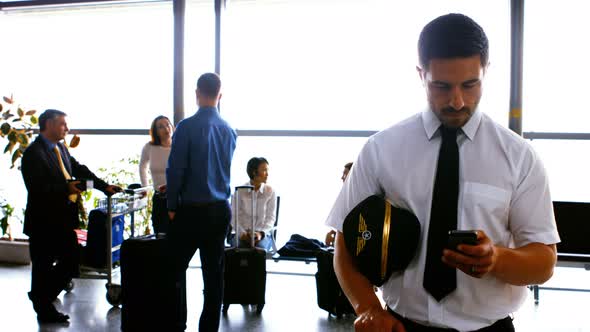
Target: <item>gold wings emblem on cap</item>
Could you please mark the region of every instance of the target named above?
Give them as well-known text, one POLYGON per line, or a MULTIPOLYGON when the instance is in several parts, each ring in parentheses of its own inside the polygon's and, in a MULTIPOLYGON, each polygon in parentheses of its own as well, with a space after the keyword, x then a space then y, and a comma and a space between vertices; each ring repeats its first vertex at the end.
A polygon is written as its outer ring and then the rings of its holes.
POLYGON ((366 243, 366 240, 364 234, 366 234, 367 230, 367 226, 364 218, 362 214, 359 214, 359 224, 357 241, 356 252, 356 256, 358 256, 362 250, 363 250, 366 243))

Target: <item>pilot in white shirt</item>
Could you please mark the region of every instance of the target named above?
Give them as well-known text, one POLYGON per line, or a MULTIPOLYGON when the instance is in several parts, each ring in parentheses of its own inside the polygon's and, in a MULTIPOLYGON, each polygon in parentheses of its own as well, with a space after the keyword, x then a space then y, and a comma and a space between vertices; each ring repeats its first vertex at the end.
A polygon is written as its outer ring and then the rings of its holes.
POLYGON ((488 43, 483 29, 468 17, 458 14, 449 14, 438 18, 427 25, 421 33, 419 44, 420 67, 418 71, 426 90, 429 109, 372 136, 361 151, 326 223, 337 230, 335 258, 335 269, 343 289, 353 305, 358 316, 354 324, 357 331, 401 331, 402 324, 408 332, 416 328, 450 328, 462 331, 513 331, 510 314, 517 310, 526 297, 526 285, 543 283, 551 277, 556 259, 555 245, 559 239, 554 219, 547 175, 539 157, 521 137, 494 122, 477 107, 481 97, 482 83, 488 63, 488 43), (343 241, 342 224, 347 214, 364 199, 374 194, 383 195, 395 206, 412 211, 421 223, 422 234, 416 255, 405 271, 394 275, 381 287, 388 309, 383 309, 368 280, 357 271, 343 241), (453 250, 443 250, 441 260, 456 270, 456 288, 438 302, 423 286, 433 191, 441 141, 440 126, 458 129, 457 142, 459 153, 459 191, 457 209, 457 229, 478 230, 478 244, 453 250))

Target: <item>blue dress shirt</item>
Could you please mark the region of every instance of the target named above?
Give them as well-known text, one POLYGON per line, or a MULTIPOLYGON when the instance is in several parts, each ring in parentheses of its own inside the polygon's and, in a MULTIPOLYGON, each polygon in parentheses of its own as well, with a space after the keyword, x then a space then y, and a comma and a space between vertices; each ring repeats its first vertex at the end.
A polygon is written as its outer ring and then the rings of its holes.
POLYGON ((166 171, 167 191, 167 209, 174 211, 181 204, 208 203, 229 199, 230 195, 230 175, 231 163, 236 144, 237 134, 220 115, 216 107, 203 107, 198 110, 196 114, 181 121, 173 135, 171 150, 166 171))
POLYGON ((48 148, 48 151, 52 153, 54 153, 53 151, 54 149, 57 145, 58 144, 51 141, 44 136, 40 134, 41 139, 43 140, 48 148))

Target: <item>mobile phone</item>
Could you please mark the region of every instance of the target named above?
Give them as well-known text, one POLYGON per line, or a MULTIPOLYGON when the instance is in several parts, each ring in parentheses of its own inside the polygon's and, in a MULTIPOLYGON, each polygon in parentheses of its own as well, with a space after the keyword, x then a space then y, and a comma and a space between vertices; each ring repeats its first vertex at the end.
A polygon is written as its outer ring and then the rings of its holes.
POLYGON ((80 182, 75 185, 75 187, 82 191, 86 191, 92 189, 93 189, 93 180, 83 179, 70 179, 72 180, 68 180, 68 182, 78 181, 80 182))
POLYGON ((452 230, 449 231, 447 248, 455 250, 459 244, 476 245, 478 244, 477 237, 477 230, 452 230))

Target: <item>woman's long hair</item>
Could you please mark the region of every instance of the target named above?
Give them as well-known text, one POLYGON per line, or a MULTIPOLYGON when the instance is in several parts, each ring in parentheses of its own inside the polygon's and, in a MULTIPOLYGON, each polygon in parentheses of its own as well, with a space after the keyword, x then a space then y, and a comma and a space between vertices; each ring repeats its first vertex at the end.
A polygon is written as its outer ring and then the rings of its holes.
POLYGON ((174 127, 170 121, 169 118, 163 115, 158 115, 152 122, 149 132, 151 138, 150 143, 153 145, 161 145, 162 143, 160 138, 157 133, 157 122, 162 119, 166 119, 169 122, 173 129, 174 129, 174 127))

